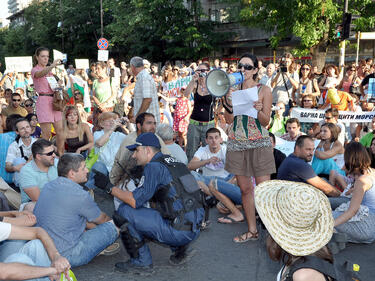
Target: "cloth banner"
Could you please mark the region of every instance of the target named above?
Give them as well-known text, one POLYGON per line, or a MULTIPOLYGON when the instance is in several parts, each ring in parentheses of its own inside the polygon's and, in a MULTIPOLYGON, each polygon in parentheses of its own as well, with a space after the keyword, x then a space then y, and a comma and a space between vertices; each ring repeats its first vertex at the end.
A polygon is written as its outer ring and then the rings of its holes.
POLYGON ((68 94, 71 99, 73 98, 74 94, 71 87, 71 80, 73 83, 74 88, 80 92, 83 96, 84 108, 86 112, 90 112, 91 108, 91 103, 88 85, 86 81, 85 81, 79 77, 71 75, 69 75, 69 77, 67 85, 67 90, 68 94))
POLYGON ((165 84, 164 89, 165 92, 166 90, 168 98, 169 97, 177 97, 178 95, 178 90, 184 87, 185 87, 185 89, 192 79, 192 76, 188 76, 186 77, 171 81, 165 84))
MULTIPOLYGON (((324 120, 325 114, 325 110, 310 109, 300 108, 292 108, 290 115, 293 118, 297 118, 301 122, 308 122, 317 123, 324 120)), ((375 115, 375 111, 362 112, 344 111, 339 111, 339 120, 344 123, 354 123, 371 122, 375 115)))
MULTIPOLYGON (((294 152, 295 142, 296 141, 288 141, 276 136, 275 137, 276 141, 275 148, 279 150, 285 154, 287 156, 294 152)), ((319 145, 320 141, 321 140, 315 140, 314 143, 315 148, 319 145)))

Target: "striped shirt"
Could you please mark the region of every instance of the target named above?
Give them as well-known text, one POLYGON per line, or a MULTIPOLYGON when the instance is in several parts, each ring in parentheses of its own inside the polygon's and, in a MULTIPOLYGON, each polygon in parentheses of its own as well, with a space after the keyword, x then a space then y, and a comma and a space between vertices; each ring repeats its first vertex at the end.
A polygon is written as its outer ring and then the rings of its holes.
POLYGON ((148 70, 143 69, 136 77, 136 84, 134 90, 134 116, 136 116, 140 109, 142 102, 144 98, 151 98, 152 102, 146 112, 150 113, 154 115, 158 125, 160 122, 160 110, 159 108, 157 92, 154 79, 147 71, 148 70))

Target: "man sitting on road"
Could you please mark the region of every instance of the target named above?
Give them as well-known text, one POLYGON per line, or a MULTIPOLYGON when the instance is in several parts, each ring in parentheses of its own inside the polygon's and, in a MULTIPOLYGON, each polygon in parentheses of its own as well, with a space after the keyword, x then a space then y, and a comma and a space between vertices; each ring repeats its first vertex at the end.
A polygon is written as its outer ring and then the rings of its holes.
POLYGON ((173 139, 173 131, 172 127, 168 124, 161 124, 157 126, 156 134, 163 140, 165 144, 167 149, 170 151, 171 155, 181 162, 187 165, 188 163, 187 155, 181 147, 181 146, 175 143, 173 139))
POLYGON ((176 265, 186 262, 192 255, 192 251, 187 251, 189 244, 199 236, 200 226, 204 216, 199 187, 186 166, 170 156, 160 153, 160 142, 154 133, 145 133, 138 136, 135 143, 127 148, 134 152, 133 156, 136 160, 138 165, 144 166, 144 170, 141 183, 133 192, 121 190, 99 176, 95 178, 97 186, 104 189, 109 193, 123 201, 114 217, 115 224, 120 228, 120 235, 123 243, 131 259, 126 262, 117 263, 116 268, 123 272, 143 273, 152 271, 152 259, 149 248, 145 243, 145 238, 156 240, 171 247, 174 253, 170 258, 171 264, 176 265), (146 208, 142 206, 150 200, 155 208, 146 208))
POLYGON ((33 159, 24 166, 22 168, 20 174, 21 206, 21 210, 33 211, 36 202, 44 185, 49 182, 56 179, 58 177, 57 168, 57 159, 55 162, 55 147, 51 142, 44 139, 39 139, 32 144, 32 151, 33 159))
POLYGON ((299 120, 296 118, 291 118, 286 121, 286 131, 288 132, 281 136, 282 139, 289 141, 296 141, 297 138, 302 135, 304 135, 306 134, 300 131, 301 128, 299 120))
POLYGON ((215 196, 220 202, 218 205, 218 209, 223 213, 229 213, 229 215, 218 219, 219 223, 229 224, 243 221, 244 218, 242 213, 234 205, 242 205, 241 192, 239 187, 229 182, 234 177, 224 169, 226 154, 226 145, 221 144, 222 140, 220 131, 216 128, 211 128, 206 131, 206 141, 207 145, 198 149, 194 155, 193 159, 189 162, 188 167, 194 176, 198 181, 202 189, 206 194, 215 196), (198 168, 202 170, 202 174, 195 172, 198 168))
POLYGON ((73 268, 74 267, 86 264, 107 247, 113 244, 118 235, 118 231, 113 223, 107 215, 101 211, 88 192, 84 190, 80 184, 87 181, 88 170, 86 166, 84 157, 80 154, 66 153, 60 159, 57 167, 58 173, 58 178, 46 184, 43 188, 36 203, 34 210, 39 226, 43 227, 53 239, 59 252, 63 254, 69 261, 73 268))
POLYGON ((60 280, 60 275, 62 272, 67 273, 70 268, 69 261, 60 255, 55 246, 52 240, 49 236, 46 231, 39 227, 29 227, 35 224, 36 220, 35 216, 30 213, 13 211, 9 212, 0 212, 0 217, 2 221, 0 224, 0 242, 1 256, 3 257, 5 253, 8 253, 5 260, 1 258, 0 269, 0 280, 35 280, 42 281, 46 281, 50 280, 48 276, 55 278, 52 280, 60 280), (13 247, 15 240, 20 240, 21 245, 25 245, 21 249, 13 247), (11 244, 11 250, 4 247, 11 244), (27 243, 21 240, 33 240, 27 243), (46 278, 39 279, 41 276, 46 278))
POLYGON ((277 179, 293 181, 298 182, 302 182, 310 184, 324 192, 326 195, 335 197, 340 195, 340 192, 333 186, 323 179, 316 175, 311 165, 308 164, 312 159, 314 152, 314 141, 310 136, 304 135, 299 137, 296 141, 294 149, 294 153, 290 154, 282 163, 278 171, 277 179))
POLYGON ((13 180, 16 186, 19 186, 20 177, 19 179, 19 173, 22 167, 29 161, 31 161, 32 154, 31 151, 31 146, 37 139, 31 137, 31 127, 29 122, 26 118, 22 118, 15 121, 16 134, 18 135, 13 143, 11 143, 8 149, 6 160, 6 172, 10 173, 14 172, 13 180))

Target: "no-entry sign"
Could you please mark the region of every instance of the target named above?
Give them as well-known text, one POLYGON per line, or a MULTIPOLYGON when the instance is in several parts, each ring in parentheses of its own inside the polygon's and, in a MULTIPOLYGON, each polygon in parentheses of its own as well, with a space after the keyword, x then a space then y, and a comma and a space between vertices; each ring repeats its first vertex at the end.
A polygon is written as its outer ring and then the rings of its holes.
POLYGON ((105 50, 109 47, 109 43, 107 39, 103 38, 100 38, 97 43, 97 47, 101 50, 105 50))

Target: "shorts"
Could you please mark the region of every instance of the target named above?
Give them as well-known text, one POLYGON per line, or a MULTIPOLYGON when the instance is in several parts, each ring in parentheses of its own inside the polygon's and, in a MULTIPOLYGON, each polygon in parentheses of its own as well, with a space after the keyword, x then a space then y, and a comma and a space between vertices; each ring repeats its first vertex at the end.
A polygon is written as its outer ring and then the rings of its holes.
POLYGON ((246 176, 251 177, 249 176, 258 177, 263 176, 270 175, 276 172, 275 163, 272 147, 264 147, 260 148, 249 149, 242 151, 227 151, 226 156, 225 170, 235 175, 246 176))
POLYGON ((54 123, 59 121, 62 120, 62 112, 53 110, 52 101, 53 103, 53 97, 45 96, 39 96, 36 103, 36 112, 39 124, 40 123, 54 123))

